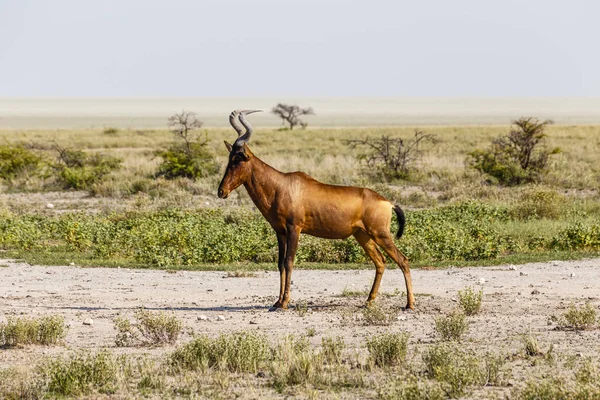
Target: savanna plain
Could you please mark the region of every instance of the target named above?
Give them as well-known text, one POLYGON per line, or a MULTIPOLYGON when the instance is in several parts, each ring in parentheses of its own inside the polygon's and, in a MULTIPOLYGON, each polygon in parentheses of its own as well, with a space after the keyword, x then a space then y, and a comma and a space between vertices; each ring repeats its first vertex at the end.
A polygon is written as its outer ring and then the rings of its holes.
POLYGON ((600 356, 598 323, 600 247, 600 126, 547 124, 527 118, 526 123, 498 125, 281 129, 256 127, 249 146, 257 157, 283 172, 300 170, 325 183, 369 187, 404 208, 407 221, 404 236, 395 243, 411 260, 417 309, 404 311, 405 291, 402 273, 389 262, 376 303, 364 306, 375 271, 353 239, 336 242, 302 236, 294 269, 291 309, 269 313, 278 291, 276 238, 242 187, 223 201, 215 196, 228 156, 222 140, 234 141, 235 131, 222 128, 194 129, 187 139, 166 129, 130 129, 122 128, 0 131, 0 398, 368 398, 391 399, 495 398, 534 399, 600 399, 600 356), (533 143, 526 163, 518 157, 533 143))

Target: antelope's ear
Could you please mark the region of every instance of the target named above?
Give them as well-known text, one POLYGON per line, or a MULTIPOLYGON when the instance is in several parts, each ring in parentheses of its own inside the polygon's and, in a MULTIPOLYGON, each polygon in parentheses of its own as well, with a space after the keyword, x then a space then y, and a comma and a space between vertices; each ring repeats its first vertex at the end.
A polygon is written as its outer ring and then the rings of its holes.
POLYGON ((232 145, 228 142, 224 140, 224 143, 228 151, 231 152, 232 148, 232 145))

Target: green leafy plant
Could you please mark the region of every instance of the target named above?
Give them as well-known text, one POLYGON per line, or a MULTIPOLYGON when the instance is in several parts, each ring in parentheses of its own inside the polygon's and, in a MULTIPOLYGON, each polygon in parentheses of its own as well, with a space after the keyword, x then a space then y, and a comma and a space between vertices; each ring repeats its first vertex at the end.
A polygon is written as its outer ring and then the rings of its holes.
POLYGON ((4 145, 0 147, 0 179, 3 179, 9 182, 13 182, 18 179, 22 179, 26 180, 40 173, 42 161, 42 157, 23 145, 4 145))
POLYGON ((453 311, 445 316, 439 317, 435 319, 435 330, 442 340, 447 341, 460 341, 469 328, 469 324, 464 313, 457 311, 453 311))
POLYGON ((592 304, 588 303, 578 308, 572 302, 567 311, 559 316, 552 316, 551 320, 557 323, 557 329, 571 329, 576 331, 590 329, 596 325, 597 317, 597 313, 596 309, 592 304))
POLYGON ((175 114, 169 118, 169 125, 172 129, 172 132, 184 142, 171 145, 168 149, 156 151, 155 154, 163 159, 158 171, 157 176, 162 176, 168 179, 174 179, 178 177, 183 177, 193 179, 212 175, 218 172, 218 166, 212 154, 207 147, 208 139, 201 140, 192 133, 202 126, 202 122, 196 119, 195 113, 183 111, 181 113, 175 114))
POLYGON ((475 291, 469 287, 465 289, 458 292, 458 298, 459 304, 463 311, 465 315, 470 316, 479 313, 481 306, 483 295, 483 290, 475 291))
POLYGON ((548 159, 550 155, 558 153, 560 149, 548 150, 545 146, 546 133, 545 128, 553 122, 549 120, 541 122, 537 119, 532 117, 524 117, 512 122, 513 126, 507 135, 498 137, 493 141, 490 150, 476 150, 470 153, 468 162, 470 167, 488 175, 497 182, 504 185, 517 185, 523 183, 539 181, 542 175, 547 172, 548 159))
POLYGON ((37 318, 20 318, 8 317, 7 322, 0 323, 0 346, 12 347, 22 345, 34 344, 47 345, 54 345, 60 343, 66 336, 67 331, 63 316, 53 315, 37 318))
POLYGON ((366 343, 369 354, 369 358, 376 367, 399 365, 403 363, 406 357, 408 340, 409 336, 407 333, 385 333, 368 337, 366 343))

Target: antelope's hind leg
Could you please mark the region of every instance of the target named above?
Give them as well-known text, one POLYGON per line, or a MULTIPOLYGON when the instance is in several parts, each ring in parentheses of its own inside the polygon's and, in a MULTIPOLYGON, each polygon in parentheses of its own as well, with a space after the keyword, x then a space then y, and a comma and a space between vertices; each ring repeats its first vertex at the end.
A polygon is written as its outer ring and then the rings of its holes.
POLYGON ((376 272, 372 288, 367 299, 367 304, 372 303, 376 299, 382 277, 386 266, 384 257, 377 247, 376 244, 370 236, 363 231, 357 231, 354 236, 365 252, 374 263, 376 268, 376 272))
POLYGON ((375 241, 394 261, 401 269, 403 273, 407 291, 407 303, 406 308, 414 310, 415 301, 412 286, 412 282, 408 260, 408 259, 396 246, 391 236, 390 233, 379 235, 372 237, 375 241))

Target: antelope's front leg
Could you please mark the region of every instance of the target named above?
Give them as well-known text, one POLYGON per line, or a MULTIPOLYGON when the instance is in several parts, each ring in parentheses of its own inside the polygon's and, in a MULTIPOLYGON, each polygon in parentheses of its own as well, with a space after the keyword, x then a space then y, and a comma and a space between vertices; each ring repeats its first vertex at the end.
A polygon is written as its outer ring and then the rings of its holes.
POLYGON ((286 272, 284 267, 286 250, 286 235, 277 233, 278 249, 278 267, 280 275, 280 288, 279 297, 277 301, 273 306, 273 308, 282 308, 285 286, 286 276, 286 272))
POLYGON ((286 252, 284 264, 285 274, 285 286, 284 293, 282 301, 282 308, 287 309, 290 299, 290 291, 292 271, 294 266, 294 261, 297 249, 299 238, 300 232, 300 228, 291 226, 288 226, 288 229, 286 245, 286 252))

